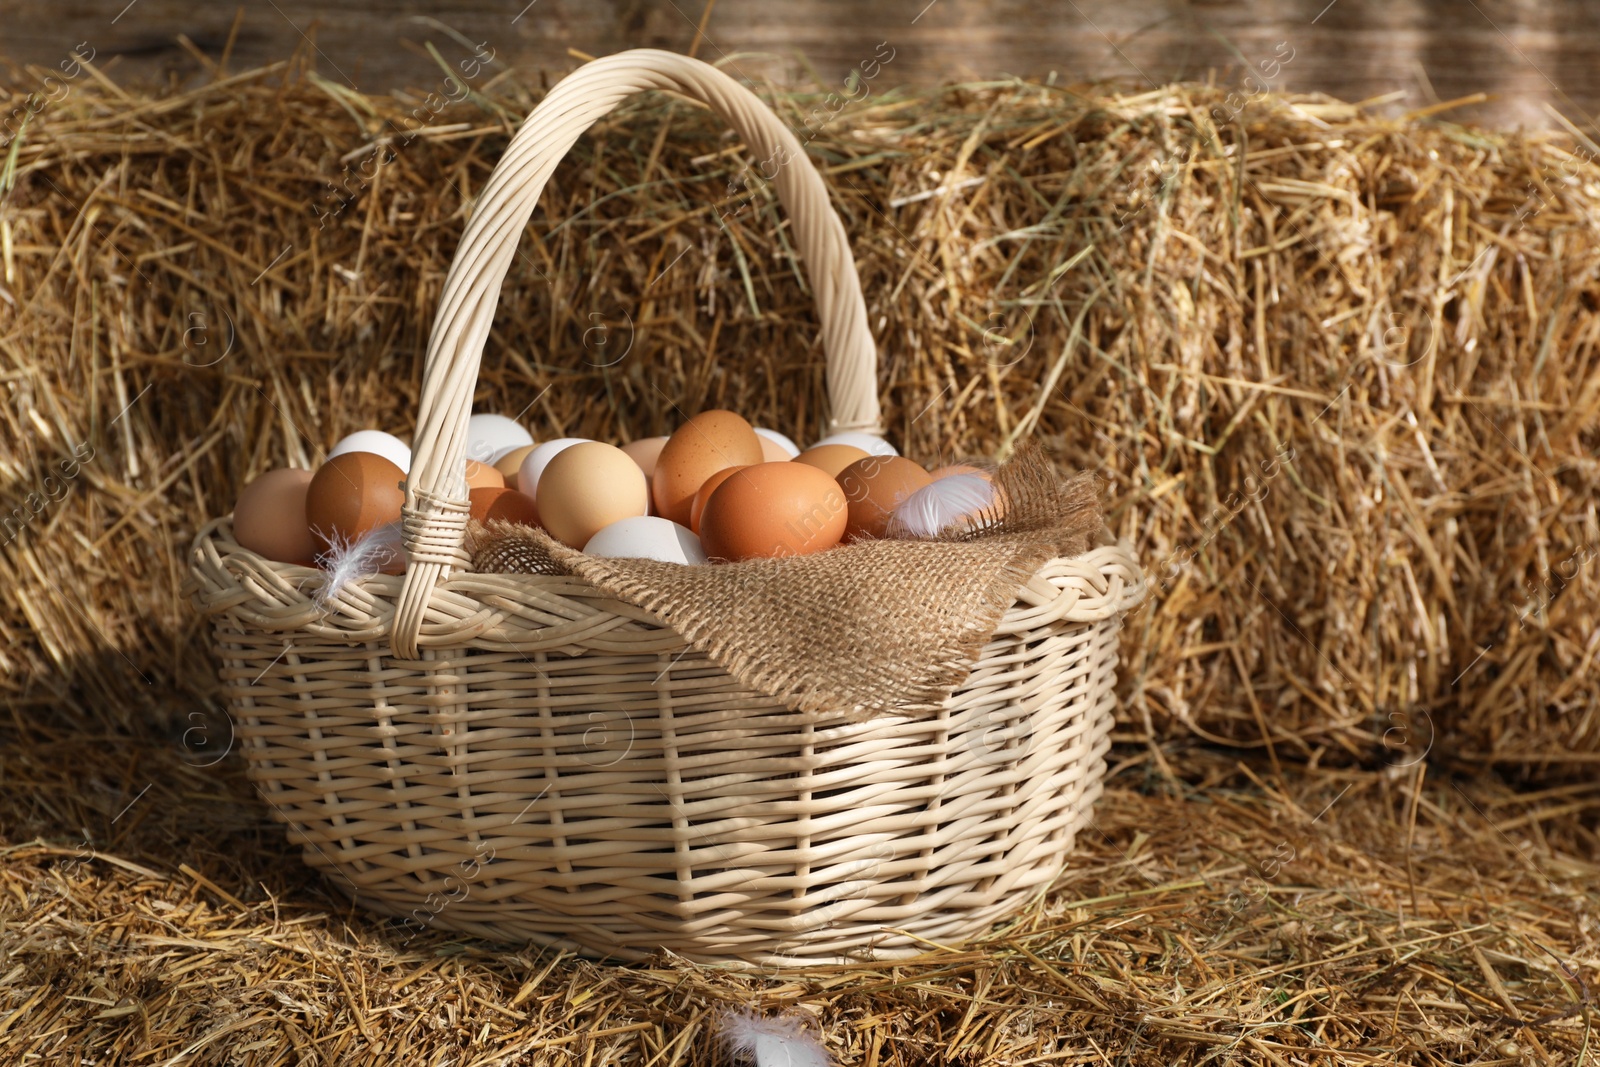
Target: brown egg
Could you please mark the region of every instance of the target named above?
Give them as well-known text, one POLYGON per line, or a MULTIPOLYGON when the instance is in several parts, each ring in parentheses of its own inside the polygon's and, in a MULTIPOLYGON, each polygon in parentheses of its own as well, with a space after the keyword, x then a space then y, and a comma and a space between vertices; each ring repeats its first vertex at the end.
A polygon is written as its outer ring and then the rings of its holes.
POLYGON ((536 501, 543 527, 557 540, 579 550, 600 530, 623 519, 648 514, 649 486, 637 463, 619 448, 602 442, 586 441, 564 448, 551 459, 537 480, 536 501))
POLYGON ((493 466, 502 477, 504 485, 510 485, 516 480, 518 472, 525 457, 536 448, 537 443, 513 448, 493 461, 493 466))
POLYGON ((846 540, 884 538, 891 513, 905 498, 933 481, 931 475, 914 461, 896 456, 870 456, 852 463, 841 471, 836 479, 847 500, 848 519, 844 536, 846 540))
POLYGON ((306 509, 307 520, 320 548, 327 550, 335 540, 346 546, 387 523, 399 522, 404 496, 402 485, 406 475, 393 462, 373 453, 348 452, 328 460, 319 468, 308 487, 306 509))
POLYGON ((249 483, 239 497, 233 513, 233 535, 240 545, 270 560, 307 566, 314 565, 318 547, 306 517, 307 491, 313 479, 312 471, 284 468, 267 471, 249 483))
POLYGON ((474 460, 468 459, 465 466, 465 477, 469 490, 480 488, 503 488, 506 484, 504 478, 496 468, 474 460))
POLYGON ((848 511, 842 490, 836 482, 816 467, 787 461, 753 465, 727 478, 708 498, 701 519, 701 540, 708 557, 732 560, 781 557, 819 552, 837 545, 845 529, 848 511))
POLYGON ((524 494, 506 487, 472 488, 469 493, 471 516, 481 522, 497 520, 533 526, 539 525, 539 517, 535 501, 524 494))
POLYGON ((864 450, 850 445, 833 444, 818 446, 802 452, 791 461, 809 465, 821 470, 831 478, 835 478, 846 466, 863 458, 868 458, 870 454, 864 450))
POLYGON ((636 440, 620 447, 623 452, 630 456, 640 467, 648 480, 653 476, 660 454, 668 439, 665 435, 636 440))
POLYGON ((760 440, 748 422, 734 412, 712 409, 695 416, 673 433, 661 450, 651 480, 652 492, 657 514, 681 525, 688 524, 695 494, 710 475, 729 466, 761 464, 764 460, 760 440))
MULTIPOLYGON (((698 534, 705 504, 711 493, 735 472, 748 468, 743 465, 725 468, 713 474, 705 481, 697 492, 692 505, 689 525, 692 532, 698 534)), ((782 462, 788 462, 787 458, 782 462)))

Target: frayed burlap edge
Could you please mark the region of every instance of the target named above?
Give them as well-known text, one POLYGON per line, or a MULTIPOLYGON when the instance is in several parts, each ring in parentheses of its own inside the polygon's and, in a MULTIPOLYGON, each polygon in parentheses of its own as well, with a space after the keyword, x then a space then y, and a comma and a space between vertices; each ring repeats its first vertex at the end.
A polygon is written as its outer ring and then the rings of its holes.
POLYGON ((923 539, 863 541, 809 556, 688 567, 654 561, 594 558, 557 542, 541 529, 501 522, 470 527, 468 546, 475 571, 577 575, 610 596, 651 613, 745 686, 807 713, 917 711, 941 706, 960 683, 1022 586, 1051 558, 1070 558, 1085 552, 1104 524, 1095 479, 1085 472, 1061 482, 1037 448, 1028 448, 992 472, 998 504, 975 523, 923 539))

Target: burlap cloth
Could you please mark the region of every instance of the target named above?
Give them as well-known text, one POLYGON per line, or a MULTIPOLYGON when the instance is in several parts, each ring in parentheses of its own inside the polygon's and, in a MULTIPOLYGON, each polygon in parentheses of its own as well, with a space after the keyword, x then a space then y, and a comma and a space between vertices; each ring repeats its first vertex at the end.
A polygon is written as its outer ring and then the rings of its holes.
POLYGON ((1029 448, 995 470, 993 477, 1002 506, 971 529, 951 529, 932 539, 861 541, 809 556, 696 566, 587 556, 556 541, 540 529, 498 521, 469 527, 468 542, 474 572, 576 574, 615 598, 654 614, 746 687, 802 711, 915 711, 940 706, 970 671, 972 663, 1024 583, 1050 558, 1081 555, 1104 522, 1094 477, 1085 472, 1061 482, 1038 450, 1029 448))

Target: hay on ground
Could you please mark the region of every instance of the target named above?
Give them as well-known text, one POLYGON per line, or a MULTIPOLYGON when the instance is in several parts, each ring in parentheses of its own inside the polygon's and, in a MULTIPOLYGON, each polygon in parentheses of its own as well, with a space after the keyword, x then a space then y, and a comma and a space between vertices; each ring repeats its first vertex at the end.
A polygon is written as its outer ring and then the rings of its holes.
MULTIPOLYGON (((137 744, 17 721, 0 758, 0 960, 0 1062, 171 1063, 257 1067, 311 1062, 353 1067, 440 1064, 722 1064, 712 1037, 717 1012, 743 1006, 811 1014, 840 1065, 1112 1064, 1139 1067, 1214 1064, 1577 1064, 1593 1046, 1591 992, 1600 986, 1594 822, 1600 799, 1593 785, 1520 796, 1492 783, 1436 777, 1422 764, 1383 775, 1354 768, 1280 781, 1266 764, 1198 751, 1165 768, 1146 752, 1121 762, 1067 873, 1034 907, 984 940, 955 951, 930 944, 925 959, 797 975, 731 975, 665 958, 627 968, 416 930, 353 910, 342 894, 297 862, 233 759, 211 766, 197 733, 186 751, 155 738, 137 744)), ((219 742, 225 726, 219 716, 193 719, 219 742)))

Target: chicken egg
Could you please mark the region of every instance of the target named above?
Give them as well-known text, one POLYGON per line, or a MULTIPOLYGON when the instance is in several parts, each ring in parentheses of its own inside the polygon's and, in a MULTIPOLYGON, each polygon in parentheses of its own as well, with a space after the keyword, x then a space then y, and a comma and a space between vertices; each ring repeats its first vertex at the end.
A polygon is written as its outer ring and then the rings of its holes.
POLYGON ((793 440, 777 431, 762 427, 755 427, 754 432, 761 438, 764 453, 768 462, 774 462, 792 459, 799 454, 800 450, 793 440))
POLYGON ((475 414, 470 417, 467 432, 468 440, 467 457, 481 462, 490 463, 495 456, 513 448, 533 445, 533 437, 524 427, 511 418, 496 414, 475 414))
POLYGON ((839 444, 857 447, 872 455, 889 456, 898 456, 898 451, 881 436, 857 431, 847 431, 828 436, 815 443, 812 448, 839 444))
POLYGON ((412 449, 397 437, 383 431, 367 429, 355 432, 339 440, 324 458, 328 460, 353 452, 364 452, 381 456, 397 466, 404 473, 408 472, 412 459, 412 449))
POLYGON ((598 557, 647 559, 688 565, 705 563, 707 559, 700 540, 692 531, 663 518, 652 516, 636 516, 617 521, 597 532, 583 547, 584 554, 598 557))
POLYGON ((538 479, 535 501, 542 524, 552 536, 573 548, 582 548, 599 530, 625 518, 647 515, 650 489, 638 464, 618 447, 593 441, 571 445, 554 456, 538 479))
POLYGON ((540 525, 538 511, 534 500, 519 491, 504 487, 472 488, 469 493, 469 504, 471 517, 483 523, 496 520, 533 526, 540 525))
POLYGON ((533 443, 501 451, 491 458, 491 464, 502 476, 507 486, 514 486, 517 482, 519 470, 524 459, 538 447, 533 443))
POLYGON ((622 450, 632 458, 640 467, 647 479, 652 477, 660 454, 668 439, 665 435, 636 440, 622 446, 622 450))
POLYGON ((793 461, 799 463, 809 465, 821 470, 831 478, 836 477, 844 468, 861 459, 868 458, 870 453, 856 446, 844 444, 817 445, 798 454, 793 461))
POLYGON ((309 470, 281 468, 268 471, 251 481, 240 495, 234 509, 232 522, 234 539, 243 547, 273 561, 313 566, 319 549, 306 516, 307 493, 314 474, 309 470))
MULTIPOLYGON (((380 527, 400 521, 404 498, 404 474, 397 465, 381 456, 369 452, 354 451, 331 458, 318 469, 307 488, 306 517, 318 547, 324 551, 334 547, 347 547, 380 527)), ((403 558, 385 567, 385 573, 397 573, 405 568, 403 558)))
POLYGON ((698 535, 706 501, 714 490, 735 472, 746 469, 745 464, 723 469, 711 475, 702 485, 696 494, 691 507, 689 527, 691 531, 698 535))
POLYGON ((841 471, 836 479, 846 497, 848 512, 845 540, 880 539, 885 536, 891 513, 905 499, 932 482, 930 474, 914 461, 896 456, 870 456, 852 463, 841 471))
POLYGON ((469 489, 505 487, 505 479, 495 467, 469 458, 465 463, 464 477, 469 489))
POLYGON ((665 518, 683 525, 689 521, 695 494, 709 476, 729 466, 761 464, 764 460, 760 440, 748 422, 734 412, 712 409, 694 416, 672 434, 661 450, 650 482, 656 513, 665 518))
POLYGON ((582 443, 586 443, 587 439, 569 438, 560 438, 537 445, 522 461, 516 477, 516 487, 522 492, 536 499, 538 483, 544 471, 553 458, 571 446, 582 443))
POLYGON ((708 556, 732 561, 756 558, 775 558, 819 552, 837 545, 844 533, 848 511, 840 485, 818 468, 792 461, 755 464, 728 477, 708 498, 701 519, 701 541, 708 556))

